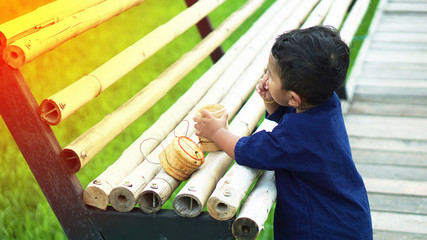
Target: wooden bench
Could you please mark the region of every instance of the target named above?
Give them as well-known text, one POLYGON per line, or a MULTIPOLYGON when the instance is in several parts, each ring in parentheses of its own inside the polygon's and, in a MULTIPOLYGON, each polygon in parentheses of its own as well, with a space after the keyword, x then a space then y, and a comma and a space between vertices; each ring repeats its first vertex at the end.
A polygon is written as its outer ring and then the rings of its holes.
MULTIPOLYGON (((224 1, 208 0, 186 1, 190 7, 157 28, 98 68, 57 93, 44 99, 38 104, 21 73, 19 68, 64 42, 143 2, 142 0, 114 1, 80 1, 56 1, 33 12, 0 25, 0 49, 4 56, 0 63, 0 110, 3 118, 67 236, 71 239, 107 239, 143 237, 149 239, 200 239, 200 237, 214 239, 232 239, 232 226, 235 214, 252 183, 262 173, 249 168, 229 171, 241 171, 238 176, 247 176, 246 186, 236 193, 236 189, 224 188, 224 184, 230 184, 235 179, 227 175, 221 180, 233 161, 223 152, 210 152, 204 164, 181 189, 173 201, 174 210, 160 209, 181 183, 164 174, 158 162, 158 155, 183 128, 182 122, 190 122, 184 134, 195 139, 191 118, 202 105, 220 103, 226 107, 231 117, 230 129, 241 135, 251 134, 264 113, 262 100, 253 92, 255 85, 265 70, 270 49, 275 37, 282 32, 297 28, 303 28, 322 23, 341 28, 342 38, 350 42, 369 4, 369 0, 330 0, 276 1, 229 50, 223 53, 220 44, 262 4, 264 0, 250 0, 215 29, 211 28, 206 16, 224 1), (204 38, 199 43, 128 101, 65 147, 61 147, 50 126, 57 125, 93 99, 133 69, 153 55, 176 37, 197 23, 204 38), (166 95, 169 90, 210 54, 215 64, 198 80, 148 129, 123 152, 119 159, 109 166, 84 189, 75 174, 118 135, 166 95), (202 211, 215 188, 221 190, 211 208, 218 209, 218 215, 202 211), (222 202, 221 196, 234 197, 235 205, 222 202), (222 220, 220 214, 230 213, 232 207, 231 217, 222 220), (140 210, 134 206, 139 203, 140 210), (148 193, 141 198, 142 192, 148 193), (144 209, 144 203, 149 205, 144 209)), ((269 197, 272 203, 264 204, 268 214, 253 226, 256 230, 247 229, 245 224, 239 227, 243 234, 250 232, 249 238, 257 237, 267 217, 275 198, 274 194, 269 197)), ((272 183, 275 175, 269 175, 265 183, 272 183)), ((260 128, 272 128, 262 124, 260 128)))

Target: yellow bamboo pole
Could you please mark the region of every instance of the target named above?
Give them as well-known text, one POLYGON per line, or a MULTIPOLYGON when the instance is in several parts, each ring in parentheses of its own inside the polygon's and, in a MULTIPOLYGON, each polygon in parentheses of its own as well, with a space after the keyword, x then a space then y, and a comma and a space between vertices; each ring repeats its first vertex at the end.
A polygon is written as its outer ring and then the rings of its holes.
POLYGON ((38 8, 31 12, 16 18, 0 25, 0 55, 7 45, 21 38, 57 23, 66 17, 98 4, 107 0, 58 0, 38 8))
POLYGON ((238 216, 232 226, 232 232, 236 239, 243 240, 255 240, 263 228, 264 223, 267 219, 273 204, 276 199, 277 195, 274 172, 272 171, 265 171, 258 180, 254 188, 241 208, 238 216))
POLYGON ((225 1, 223 0, 214 1, 208 0, 201 0, 196 3, 173 18, 166 23, 160 26, 132 45, 105 63, 89 74, 85 76, 66 88, 42 101, 39 110, 41 116, 49 125, 56 125, 68 117, 117 81, 174 39, 183 33, 225 1), (75 96, 78 91, 78 97, 75 96))
POLYGON ((196 66, 224 41, 233 31, 262 4, 263 0, 250 0, 240 10, 235 12, 216 29, 191 50, 166 70, 157 78, 127 102, 111 114, 107 115, 103 120, 94 126, 66 147, 60 154, 60 160, 69 172, 76 172, 90 161, 93 157, 96 154, 115 137, 165 95, 169 89, 173 87, 176 83, 196 66))
POLYGON ((106 1, 65 18, 59 22, 20 39, 9 45, 4 49, 3 58, 7 64, 14 68, 18 68, 31 61, 42 54, 53 49, 58 46, 67 41, 92 28, 93 28, 131 8, 140 4, 145 0, 125 0, 121 1, 111 0, 106 0, 106 1))

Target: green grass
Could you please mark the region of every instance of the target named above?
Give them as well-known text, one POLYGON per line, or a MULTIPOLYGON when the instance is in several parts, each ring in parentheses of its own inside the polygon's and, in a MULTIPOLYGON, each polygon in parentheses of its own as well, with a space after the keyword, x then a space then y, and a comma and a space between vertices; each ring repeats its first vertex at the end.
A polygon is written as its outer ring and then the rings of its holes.
MULTIPOLYGON (((166 0, 159 1, 147 0, 139 6, 65 43, 53 51, 47 53, 21 68, 24 77, 38 102, 56 92, 89 73, 160 25, 186 8, 184 1, 166 0)), ((0 149, 2 156, 0 163, 0 222, 0 239, 67 239, 63 231, 3 121, 0 121, 0 149)), ((98 97, 53 129, 61 146, 65 146, 103 118, 107 114, 111 113, 139 91, 182 55, 200 41, 197 29, 193 27, 104 92, 98 97)), ((122 152, 152 124, 196 80, 212 65, 211 59, 206 59, 179 83, 160 101, 109 144, 85 167, 77 175, 83 187, 96 177, 120 156, 122 152)), ((14 2, 14 6, 2 5, 1 23, 43 4, 51 0, 39 1, 20 0, 14 2)), ((216 26, 234 10, 244 4, 244 0, 228 0, 210 15, 213 25, 216 26)), ((226 40, 222 47, 226 50, 250 27, 252 23, 274 0, 268 0, 258 12, 226 40)), ((354 61, 355 53, 360 46, 360 37, 365 35, 378 0, 374 0, 367 16, 357 33, 356 39, 352 43, 352 56, 354 61)), ((272 213, 258 239, 272 239, 272 213)), ((164 207, 171 208, 170 201, 164 207)))

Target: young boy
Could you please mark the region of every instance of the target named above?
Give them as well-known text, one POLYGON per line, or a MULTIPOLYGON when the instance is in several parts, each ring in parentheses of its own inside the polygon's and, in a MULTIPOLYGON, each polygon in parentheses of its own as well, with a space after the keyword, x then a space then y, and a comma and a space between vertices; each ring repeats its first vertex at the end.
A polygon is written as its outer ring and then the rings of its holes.
POLYGON ((279 123, 271 132, 261 131, 247 137, 236 136, 226 129, 227 113, 220 120, 212 116, 206 111, 202 111, 201 117, 195 117, 196 135, 208 138, 213 141, 239 164, 255 168, 275 171, 277 192, 277 201, 274 222, 274 239, 345 239, 356 239, 365 240, 373 238, 370 210, 366 191, 361 177, 358 172, 352 159, 349 142, 341 111, 340 101, 334 91, 344 83, 349 65, 349 47, 341 40, 337 30, 328 26, 316 26, 311 28, 291 31, 280 35, 273 46, 269 58, 267 72, 257 85, 256 90, 265 101, 266 118, 279 123))

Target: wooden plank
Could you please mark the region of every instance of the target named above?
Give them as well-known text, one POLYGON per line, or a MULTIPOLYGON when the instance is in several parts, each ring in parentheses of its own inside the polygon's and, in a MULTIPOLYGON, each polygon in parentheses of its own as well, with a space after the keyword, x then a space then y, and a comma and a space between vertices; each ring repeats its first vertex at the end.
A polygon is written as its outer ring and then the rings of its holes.
POLYGON ((366 55, 365 62, 374 62, 374 63, 378 62, 386 64, 391 63, 412 63, 427 64, 427 51, 404 50, 399 50, 389 51, 382 49, 376 49, 370 48, 366 55))
POLYGON ((423 240, 427 239, 427 234, 412 233, 402 232, 390 231, 386 231, 374 229, 374 233, 373 235, 375 240, 423 240))
MULTIPOLYGON (((357 168, 360 173, 363 177, 375 177, 387 179, 399 179, 415 181, 427 181, 427 168, 418 167, 402 166, 388 165, 368 164, 360 163, 362 164, 357 164, 357 168)), ((427 185, 424 186, 423 190, 426 190, 427 185)), ((426 194, 426 191, 423 193, 426 194)), ((385 186, 380 186, 383 187, 385 186)))
POLYGON ((403 165, 414 167, 422 167, 427 168, 427 152, 411 152, 405 151, 385 150, 362 149, 356 148, 352 148, 352 153, 353 159, 357 164, 366 163, 371 164, 386 165, 390 165, 405 166, 403 165))
MULTIPOLYGON (((427 75, 427 64, 419 64, 397 63, 388 63, 386 64, 369 62, 369 63, 365 62, 361 68, 361 72, 359 76, 367 78, 375 79, 382 78, 388 79, 393 78, 403 78, 407 80, 410 79, 424 79, 427 75)), ((359 79, 356 81, 359 82, 359 79)))
POLYGON ((417 152, 423 153, 427 153, 427 140, 422 141, 413 139, 389 139, 378 137, 370 137, 370 138, 354 136, 349 137, 351 148, 354 149, 372 150, 383 151, 397 151, 410 153, 417 152))
POLYGON ((414 12, 427 13, 427 3, 423 2, 419 2, 415 3, 416 2, 389 2, 385 7, 383 10, 383 11, 402 12, 414 12))
MULTIPOLYGON (((402 94, 398 92, 398 89, 394 88, 388 88, 384 89, 373 87, 356 86, 356 89, 354 93, 354 101, 369 101, 389 103, 394 103, 396 102, 404 104, 425 104, 427 100, 427 96, 422 94, 414 94, 410 95, 406 94, 402 94), (387 94, 388 92, 389 90, 389 94, 387 94)), ((409 92, 408 89, 403 89, 407 92, 409 92)))
POLYGON ((363 177, 366 188, 369 193, 397 194, 398 195, 418 196, 427 197, 427 181, 412 181, 408 180, 390 179, 363 177))
POLYGON ((427 78, 415 79, 396 78, 391 76, 387 78, 382 78, 374 77, 376 78, 368 77, 360 77, 358 80, 358 86, 375 87, 380 88, 384 88, 388 87, 393 88, 397 88, 401 89, 403 88, 412 89, 410 88, 417 89, 427 89, 427 78))
POLYGON ((378 32, 401 32, 399 33, 413 32, 426 33, 427 31, 427 17, 422 21, 418 21, 418 19, 408 19, 405 21, 401 19, 397 20, 394 18, 385 17, 378 25, 378 32))
POLYGON ((422 118, 404 117, 395 117, 375 116, 361 115, 349 114, 344 117, 349 136, 360 136, 369 137, 388 138, 409 139, 416 140, 427 140, 427 119, 422 118))
POLYGON ((414 104, 409 107, 404 103, 394 103, 392 98, 389 103, 384 103, 380 102, 362 101, 356 101, 351 104, 348 110, 348 113, 353 114, 362 114, 379 115, 394 116, 417 117, 427 117, 427 105, 423 104, 414 104))
POLYGON ((370 193, 368 195, 371 210, 379 211, 396 212, 402 213, 427 214, 427 197, 413 196, 406 196, 390 194, 370 193))
POLYGON ((400 32, 376 32, 372 37, 373 40, 379 42, 388 42, 409 43, 422 43, 426 44, 427 42, 427 33, 419 32, 407 32, 403 34, 400 32))
POLYGON ((380 212, 376 211, 372 211, 371 213, 373 225, 374 230, 379 230, 397 232, 410 233, 427 234, 427 216, 425 215, 404 214, 400 213, 380 212))

